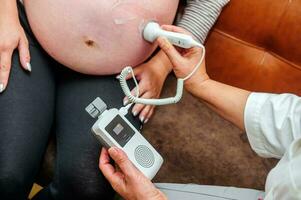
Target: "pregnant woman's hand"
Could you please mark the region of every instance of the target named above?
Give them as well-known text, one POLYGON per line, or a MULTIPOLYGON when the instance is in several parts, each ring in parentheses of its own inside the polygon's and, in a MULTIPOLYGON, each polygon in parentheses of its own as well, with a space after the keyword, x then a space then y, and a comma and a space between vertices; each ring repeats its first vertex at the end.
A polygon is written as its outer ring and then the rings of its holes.
MULTIPOLYGON (((5 11, 1 12, 2 8, 0 10, 0 93, 4 91, 7 86, 11 67, 11 63, 13 51, 18 48, 20 60, 22 66, 26 71, 31 71, 30 58, 28 43, 25 33, 19 21, 18 17, 17 10, 13 10, 12 5, 4 5, 4 7, 9 6, 5 11), (14 12, 8 12, 10 11, 16 11, 14 12)), ((15 2, 14 0, 9 2, 15 2)))
MULTIPOLYGON (((159 52, 157 55, 147 62, 141 65, 134 68, 134 73, 136 78, 139 82, 140 97, 148 99, 153 98, 159 98, 161 93, 164 82, 167 76, 171 70, 171 64, 166 56, 163 52, 159 52)), ((154 111, 155 106, 148 105, 136 104, 132 110, 133 115, 135 116, 139 115, 141 122, 146 123, 148 122, 154 111)), ((128 103, 127 96, 124 99, 124 104, 128 103)), ((131 94, 135 94, 135 89, 133 89, 131 94)), ((128 77, 129 79, 133 77, 128 77)))

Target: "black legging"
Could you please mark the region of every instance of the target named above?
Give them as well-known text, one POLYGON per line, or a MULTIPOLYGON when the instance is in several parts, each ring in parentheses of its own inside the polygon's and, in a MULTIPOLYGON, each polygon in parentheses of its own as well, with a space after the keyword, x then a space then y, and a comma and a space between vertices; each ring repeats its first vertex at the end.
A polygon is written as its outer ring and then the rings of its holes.
MULTIPOLYGON (((49 186, 43 189, 35 199, 64 199, 107 200, 112 199, 114 193, 110 186, 98 169, 98 159, 101 145, 94 138, 91 133, 91 127, 95 121, 85 111, 85 107, 99 95, 110 107, 122 107, 123 94, 118 83, 114 76, 93 76, 83 75, 72 71, 51 59, 38 44, 28 25, 23 7, 19 4, 19 13, 21 22, 26 32, 30 44, 31 62, 33 69, 32 73, 28 73, 20 67, 18 53, 14 51, 9 84, 5 92, 0 95, 0 200, 8 199, 19 200, 26 199, 41 165, 42 158, 45 151, 50 134, 50 130, 54 125, 57 143, 57 151, 55 173, 53 181, 49 186)), ((138 129, 141 125, 138 119, 129 114, 128 118, 138 129)))

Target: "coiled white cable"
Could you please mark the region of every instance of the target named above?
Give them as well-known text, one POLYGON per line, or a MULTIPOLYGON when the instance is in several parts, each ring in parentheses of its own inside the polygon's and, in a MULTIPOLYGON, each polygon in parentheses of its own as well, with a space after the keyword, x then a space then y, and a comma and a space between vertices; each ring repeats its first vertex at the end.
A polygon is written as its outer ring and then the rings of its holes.
POLYGON ((196 41, 189 35, 167 31, 162 29, 158 23, 154 21, 149 21, 144 28, 143 33, 143 38, 147 41, 152 43, 160 36, 166 37, 172 44, 178 46, 182 48, 187 48, 198 47, 202 48, 202 55, 200 60, 191 73, 184 78, 179 78, 177 82, 177 86, 176 95, 173 97, 162 99, 147 99, 139 98, 139 88, 138 83, 134 75, 133 69, 129 66, 123 69, 120 75, 120 84, 122 89, 124 93, 128 98, 131 103, 135 103, 153 105, 164 105, 176 103, 182 98, 183 91, 184 85, 184 81, 190 78, 200 67, 204 59, 205 55, 205 47, 201 44, 196 41), (136 96, 132 95, 130 90, 127 84, 126 79, 130 73, 132 73, 134 81, 136 85, 136 96))
POLYGON ((120 75, 120 84, 122 89, 124 93, 127 97, 129 101, 129 102, 141 104, 152 105, 163 105, 174 104, 180 101, 182 97, 183 94, 184 82, 185 81, 192 77, 196 71, 200 68, 203 61, 204 61, 205 55, 205 47, 201 44, 198 43, 196 46, 202 48, 202 55, 200 60, 190 74, 189 74, 184 78, 179 78, 177 81, 176 95, 173 97, 166 98, 162 99, 149 99, 139 98, 139 86, 134 74, 132 67, 130 66, 125 67, 122 71, 120 75), (132 73, 132 77, 134 80, 136 87, 136 94, 134 97, 131 92, 128 86, 126 79, 127 77, 130 73, 132 73))

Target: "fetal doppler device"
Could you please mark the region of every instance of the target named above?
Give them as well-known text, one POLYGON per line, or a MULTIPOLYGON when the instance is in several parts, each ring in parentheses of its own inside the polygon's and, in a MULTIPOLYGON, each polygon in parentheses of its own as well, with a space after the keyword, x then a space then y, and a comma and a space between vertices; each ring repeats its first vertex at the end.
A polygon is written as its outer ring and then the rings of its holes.
POLYGON ((92 128, 92 132, 97 139, 101 142, 103 146, 108 148, 113 147, 121 148, 127 155, 131 161, 144 175, 150 179, 154 177, 159 170, 163 162, 163 158, 161 156, 154 148, 141 134, 128 120, 125 116, 133 103, 156 105, 164 105, 176 103, 181 99, 183 92, 184 81, 190 78, 199 68, 204 60, 205 50, 204 46, 197 42, 190 36, 184 34, 171 32, 163 30, 157 22, 149 22, 145 27, 143 33, 144 39, 150 42, 154 42, 159 36, 164 36, 174 45, 184 48, 199 47, 203 49, 203 53, 199 62, 193 70, 187 77, 178 79, 177 84, 177 91, 175 96, 173 97, 162 99, 147 99, 139 98, 139 89, 138 84, 133 72, 132 67, 129 66, 123 69, 120 75, 120 84, 123 91, 131 103, 119 109, 113 108, 108 110, 106 105, 99 97, 86 107, 86 111, 94 118, 98 118, 98 119, 92 128), (136 96, 132 95, 126 81, 126 78, 131 72, 136 86, 136 96))
POLYGON ((106 105, 98 96, 91 104, 86 107, 86 111, 94 118, 98 118, 98 119, 92 128, 92 132, 102 145, 107 148, 113 147, 117 147, 123 150, 134 165, 138 169, 147 177, 151 179, 154 177, 160 168, 163 162, 163 158, 161 156, 154 148, 140 133, 128 120, 125 116, 128 112, 128 110, 131 106, 131 104, 128 105, 119 109, 113 108, 108 110, 106 105))
POLYGON ((145 40, 152 43, 160 36, 167 38, 172 44, 179 47, 184 48, 200 47, 203 51, 200 60, 190 74, 183 78, 179 78, 177 81, 176 95, 173 97, 162 99, 147 99, 139 98, 139 88, 131 66, 128 66, 123 69, 120 75, 120 84, 122 89, 124 93, 128 98, 129 102, 141 104, 154 105, 162 105, 173 104, 179 102, 182 97, 183 93, 184 81, 190 78, 200 67, 204 59, 205 55, 205 50, 204 46, 196 41, 190 36, 185 34, 172 32, 168 31, 162 29, 158 23, 154 22, 149 22, 145 27, 143 31, 143 36, 145 40), (131 94, 131 92, 126 82, 126 78, 131 72, 136 86, 136 95, 131 94))

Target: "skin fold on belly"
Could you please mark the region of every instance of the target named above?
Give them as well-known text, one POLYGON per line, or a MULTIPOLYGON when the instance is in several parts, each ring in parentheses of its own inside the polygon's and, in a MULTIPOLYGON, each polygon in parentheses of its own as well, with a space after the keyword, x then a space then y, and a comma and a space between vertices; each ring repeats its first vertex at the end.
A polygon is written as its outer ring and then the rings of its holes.
POLYGON ((143 40, 142 35, 143 28, 147 22, 153 20, 157 21, 161 24, 172 24, 177 10, 179 0, 92 0, 88 1, 76 0, 71 1, 51 0, 25 0, 24 3, 29 22, 33 32, 41 45, 54 59, 66 66, 76 71, 87 74, 103 75, 119 73, 126 65, 135 66, 145 61, 155 50, 156 46, 143 40))

